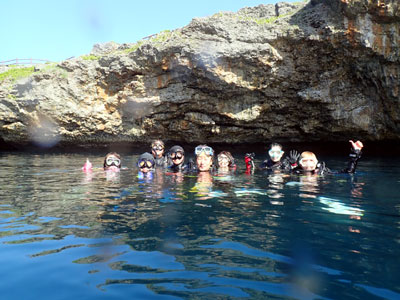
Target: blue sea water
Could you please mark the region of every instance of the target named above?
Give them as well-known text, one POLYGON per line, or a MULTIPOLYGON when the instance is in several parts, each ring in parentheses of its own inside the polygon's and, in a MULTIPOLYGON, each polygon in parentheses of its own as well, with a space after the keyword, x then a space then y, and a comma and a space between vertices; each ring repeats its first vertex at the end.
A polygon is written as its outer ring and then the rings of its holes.
MULTIPOLYGON (((239 161, 239 168, 234 174, 178 175, 158 171, 150 178, 140 177, 134 165, 138 155, 125 155, 122 163, 128 168, 118 173, 108 173, 101 170, 103 156, 89 155, 93 165, 100 168, 86 174, 80 169, 88 156, 83 154, 35 154, 2 152, 0 156, 0 265, 2 277, 0 284, 1 299, 290 299, 400 299, 400 159, 363 157, 355 175, 329 175, 322 177, 262 173, 245 174, 243 163, 239 161)), ((343 158, 327 157, 327 165, 334 169, 340 169, 344 164, 343 158)))

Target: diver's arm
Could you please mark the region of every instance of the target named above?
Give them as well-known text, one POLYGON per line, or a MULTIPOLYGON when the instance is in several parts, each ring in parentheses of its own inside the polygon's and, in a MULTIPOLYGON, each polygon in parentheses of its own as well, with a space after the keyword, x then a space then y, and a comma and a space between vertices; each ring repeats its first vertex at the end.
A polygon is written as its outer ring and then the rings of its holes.
POLYGON ((351 153, 349 155, 348 165, 347 168, 344 169, 340 172, 343 173, 354 173, 356 169, 358 160, 361 158, 361 154, 362 154, 361 150, 356 150, 352 149, 351 153))
POLYGON ((197 172, 198 170, 197 166, 193 159, 194 158, 190 158, 188 164, 187 162, 187 166, 186 171, 189 172, 197 172))
POLYGON ((268 169, 268 160, 266 160, 262 162, 258 167, 258 169, 259 169, 263 170, 268 169))
POLYGON ((285 171, 290 172, 292 169, 291 164, 288 157, 285 157, 282 161, 280 167, 280 169, 285 171))
POLYGON ((258 169, 262 170, 265 169, 266 169, 266 165, 265 162, 262 162, 258 167, 258 169))
POLYGON ((253 173, 255 168, 254 163, 255 154, 253 153, 246 153, 245 155, 245 159, 246 169, 245 173, 248 174, 253 173))
POLYGON ((291 150, 289 154, 289 156, 285 157, 285 158, 282 162, 281 168, 284 170, 289 172, 297 167, 298 167, 298 159, 300 156, 300 154, 295 150, 291 150))
POLYGON ((329 174, 333 174, 338 173, 337 171, 333 171, 327 167, 326 168, 326 164, 323 160, 322 162, 319 162, 317 166, 317 174, 320 175, 329 174))
POLYGON ((354 173, 356 169, 358 161, 361 157, 362 154, 361 149, 363 148, 363 144, 359 141, 356 142, 350 141, 351 145, 352 143, 352 148, 350 154, 349 153, 349 158, 347 168, 344 169, 340 172, 343 173, 354 173))

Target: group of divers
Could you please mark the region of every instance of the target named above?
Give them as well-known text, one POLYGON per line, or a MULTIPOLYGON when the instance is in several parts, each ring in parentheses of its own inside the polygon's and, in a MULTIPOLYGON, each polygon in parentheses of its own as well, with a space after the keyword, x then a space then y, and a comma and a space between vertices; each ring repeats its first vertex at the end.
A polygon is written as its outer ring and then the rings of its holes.
MULTIPOLYGON (((176 145, 165 151, 165 146, 162 140, 154 140, 151 144, 151 153, 146 152, 140 155, 137 162, 137 166, 142 176, 153 172, 156 167, 163 168, 168 172, 177 173, 189 173, 215 172, 224 173, 236 170, 235 160, 229 151, 222 151, 216 155, 213 148, 207 145, 200 145, 194 148, 195 159, 188 161, 185 158, 185 152, 182 146, 176 145)), ((244 159, 246 167, 246 173, 251 173, 257 169, 297 174, 319 175, 337 173, 354 173, 357 167, 357 163, 361 156, 361 152, 363 145, 361 141, 354 142, 350 139, 351 149, 347 165, 345 168, 339 171, 332 171, 326 166, 324 162, 319 162, 315 154, 309 151, 305 151, 300 154, 295 150, 291 150, 286 157, 281 144, 275 143, 271 144, 268 151, 269 158, 263 161, 257 168, 254 164, 255 157, 254 153, 247 153, 244 159)), ((121 168, 121 156, 115 152, 110 152, 105 156, 103 166, 104 170, 118 172, 121 168)), ((92 171, 92 165, 88 159, 81 170, 88 171, 92 171)))

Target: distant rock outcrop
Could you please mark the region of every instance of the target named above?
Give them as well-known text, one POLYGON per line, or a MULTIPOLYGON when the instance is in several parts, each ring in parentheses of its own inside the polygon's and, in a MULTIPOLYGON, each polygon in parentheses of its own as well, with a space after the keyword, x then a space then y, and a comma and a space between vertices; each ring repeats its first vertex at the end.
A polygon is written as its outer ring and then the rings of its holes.
POLYGON ((142 142, 154 137, 185 142, 208 143, 237 143, 271 141, 340 141, 355 137, 369 141, 396 140, 400 139, 400 52, 400 5, 397 0, 376 1, 368 0, 313 0, 302 3, 282 3, 240 9, 237 13, 218 13, 209 17, 193 19, 189 25, 178 30, 162 32, 138 43, 120 45, 113 43, 95 46, 91 54, 34 70, 31 76, 20 79, 0 75, 0 137, 6 144, 23 145, 31 141, 45 145, 98 145, 116 142, 142 142))

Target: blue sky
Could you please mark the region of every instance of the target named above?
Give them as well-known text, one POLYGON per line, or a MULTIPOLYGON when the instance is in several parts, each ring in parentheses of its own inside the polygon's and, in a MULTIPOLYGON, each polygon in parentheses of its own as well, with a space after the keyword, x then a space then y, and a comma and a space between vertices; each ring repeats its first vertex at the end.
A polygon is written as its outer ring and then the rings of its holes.
MULTIPOLYGON (((193 17, 209 16, 220 11, 236 11, 243 7, 275 3, 280 1, 268 0, 204 0, 200 1, 180 0, 91 0, 2 0, 0 6, 2 11, 0 19, 0 62, 17 58, 28 58, 45 59, 53 61, 60 61, 73 56, 79 56, 90 52, 94 44, 112 41, 119 43, 132 43, 144 37, 167 29, 171 30, 187 25, 193 17)), ((285 2, 294 2, 293 0, 289 0, 285 2)))

